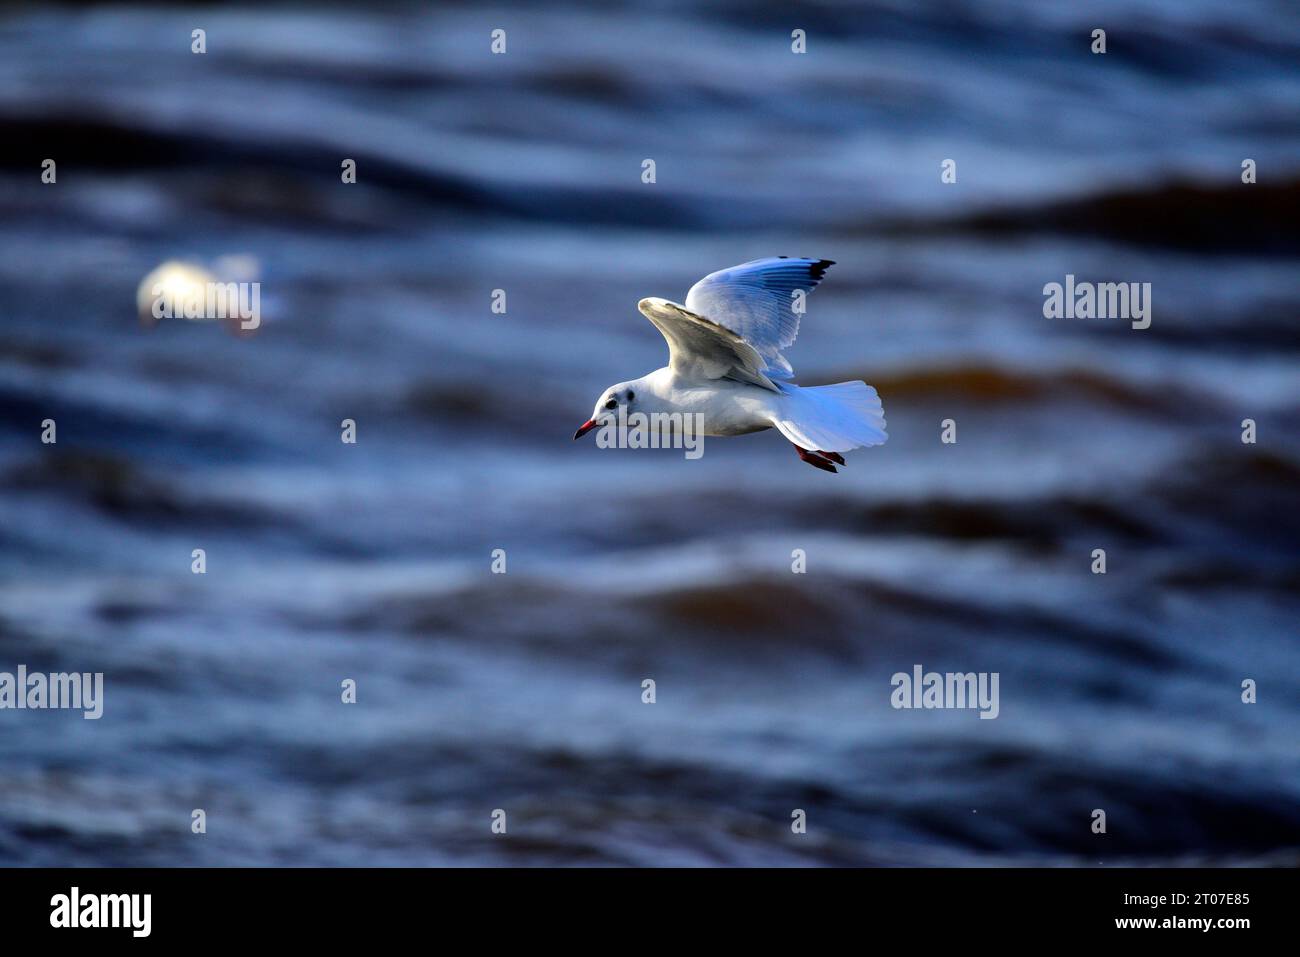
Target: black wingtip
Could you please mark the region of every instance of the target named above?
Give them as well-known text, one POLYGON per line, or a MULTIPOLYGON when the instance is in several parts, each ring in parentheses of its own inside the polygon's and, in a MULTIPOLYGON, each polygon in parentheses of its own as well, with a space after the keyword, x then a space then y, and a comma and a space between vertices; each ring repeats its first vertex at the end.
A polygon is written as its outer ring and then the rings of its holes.
POLYGON ((835 261, 824 259, 819 260, 810 267, 810 274, 813 279, 817 280, 821 280, 830 266, 835 265, 835 261))
MULTIPOLYGON (((825 259, 812 260, 811 257, 798 257, 801 259, 809 260, 810 264, 809 268, 813 278, 820 279, 829 267, 836 264, 836 261, 825 259)), ((783 259, 788 259, 791 257, 784 255, 779 255, 774 258, 783 259)))

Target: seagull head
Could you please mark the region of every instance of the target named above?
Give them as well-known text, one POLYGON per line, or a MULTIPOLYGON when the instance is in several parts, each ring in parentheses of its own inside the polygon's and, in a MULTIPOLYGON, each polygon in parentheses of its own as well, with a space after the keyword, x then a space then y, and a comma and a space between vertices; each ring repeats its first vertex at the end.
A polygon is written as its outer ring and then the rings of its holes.
POLYGON ((621 405, 630 411, 636 399, 635 383, 625 382, 606 388, 596 403, 591 417, 577 429, 573 437, 575 440, 608 421, 617 419, 621 405))

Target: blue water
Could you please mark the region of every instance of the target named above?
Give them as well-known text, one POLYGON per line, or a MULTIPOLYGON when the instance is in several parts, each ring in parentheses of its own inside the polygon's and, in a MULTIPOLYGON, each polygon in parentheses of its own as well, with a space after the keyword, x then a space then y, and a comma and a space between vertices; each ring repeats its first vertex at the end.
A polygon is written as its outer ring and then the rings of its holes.
POLYGON ((1013 1, 969 4, 580 6, 546 3, 478 9, 394 5, 358 13, 288 6, 7 9, 0 25, 0 670, 104 671, 105 715, 0 710, 0 863, 21 865, 940 864, 1300 863, 1300 400, 1296 214, 1300 185, 1300 21, 1293 4, 1105 3, 1090 7, 1013 1), (863 378, 881 391, 891 439, 832 476, 804 467, 774 432, 709 442, 702 459, 570 442, 603 387, 664 364, 664 342, 634 307, 643 295, 676 300, 707 271, 777 253, 835 259, 788 354, 803 383, 863 378), (183 259, 218 270, 238 256, 262 283, 262 328, 242 339, 211 323, 137 321, 135 287, 161 261, 183 259), (1000 715, 892 709, 890 678, 914 666, 1000 674, 1000 715), (1153 326, 1042 317, 1044 283, 1080 280, 1151 282, 1153 326), (1095 26, 1109 33, 1104 57, 1087 52, 1095 26), (1107 575, 1089 573, 1093 548, 1107 549, 1107 575), (44 157, 58 160, 57 184, 38 181, 44 157), (57 420, 57 445, 39 443, 42 419, 57 420), (789 52, 793 28, 808 31, 808 54, 789 52), (1258 443, 1240 442, 1242 418, 1257 420, 1258 443), (189 52, 193 28, 207 30, 207 54, 189 52), (340 183, 342 159, 357 160, 358 183, 340 183), (1259 183, 1240 183, 1242 159, 1256 160, 1259 183), (945 418, 959 423, 955 446, 938 441, 945 418), (506 55, 488 50, 495 27, 507 29, 506 55), (190 574, 192 549, 206 550, 207 574, 190 574), (207 811, 207 834, 190 833, 192 809, 207 811), (357 681, 357 704, 339 702, 343 679, 357 681), (939 182, 944 158, 957 160, 957 183, 939 182), (496 808, 508 812, 507 836, 490 833, 496 808), (357 422, 357 444, 339 441, 343 418, 357 422))

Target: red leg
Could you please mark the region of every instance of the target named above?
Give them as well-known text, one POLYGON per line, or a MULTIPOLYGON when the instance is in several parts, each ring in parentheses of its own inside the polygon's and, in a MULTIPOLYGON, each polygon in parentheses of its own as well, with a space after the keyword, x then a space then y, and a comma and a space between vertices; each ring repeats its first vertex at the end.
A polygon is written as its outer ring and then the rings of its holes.
POLYGON ((818 450, 817 454, 834 462, 842 466, 846 464, 844 458, 838 452, 818 450))
POLYGON ((792 444, 801 460, 815 467, 835 474, 837 470, 830 461, 822 457, 816 452, 806 450, 792 443, 792 444))

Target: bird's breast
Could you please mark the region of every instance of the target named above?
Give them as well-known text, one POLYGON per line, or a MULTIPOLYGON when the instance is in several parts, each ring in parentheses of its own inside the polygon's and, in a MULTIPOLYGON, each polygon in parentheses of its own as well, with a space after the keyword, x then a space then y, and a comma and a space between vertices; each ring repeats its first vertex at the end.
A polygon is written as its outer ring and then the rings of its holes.
POLYGON ((703 434, 722 436, 746 434, 771 428, 771 422, 769 393, 751 386, 732 385, 723 380, 724 384, 715 388, 709 387, 675 390, 669 399, 670 407, 687 414, 698 415, 703 434))

